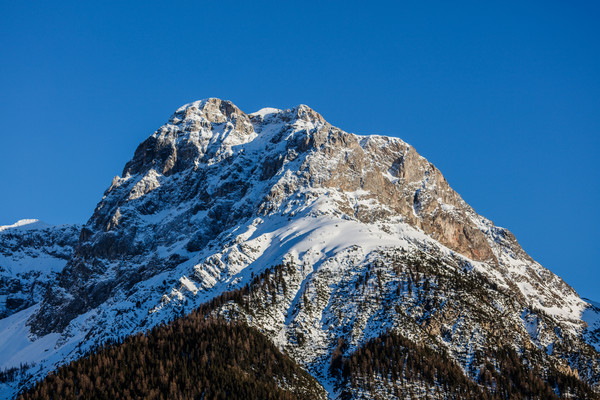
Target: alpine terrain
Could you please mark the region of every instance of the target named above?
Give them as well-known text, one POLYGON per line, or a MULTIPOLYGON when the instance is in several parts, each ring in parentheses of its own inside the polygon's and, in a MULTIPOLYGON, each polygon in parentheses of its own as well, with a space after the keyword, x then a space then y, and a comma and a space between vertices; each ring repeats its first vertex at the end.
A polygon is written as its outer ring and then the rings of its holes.
POLYGON ((230 102, 212 98, 185 105, 139 146, 119 177, 115 177, 85 226, 49 226, 27 219, 0 230, 0 397, 47 398, 49 392, 64 398, 93 398, 95 394, 114 392, 113 398, 221 398, 214 376, 231 373, 223 384, 251 385, 227 389, 224 394, 253 393, 252 381, 277 398, 418 398, 441 399, 476 398, 600 398, 600 305, 579 297, 569 285, 529 257, 511 233, 476 213, 449 185, 439 170, 399 138, 350 134, 330 125, 321 115, 305 105, 286 110, 267 108, 248 115, 230 102), (177 368, 192 377, 186 381, 175 375, 135 375, 143 365, 154 365, 144 348, 151 354, 169 354, 177 368), (193 375, 222 362, 211 379, 193 375), (246 380, 250 370, 260 374, 246 380))

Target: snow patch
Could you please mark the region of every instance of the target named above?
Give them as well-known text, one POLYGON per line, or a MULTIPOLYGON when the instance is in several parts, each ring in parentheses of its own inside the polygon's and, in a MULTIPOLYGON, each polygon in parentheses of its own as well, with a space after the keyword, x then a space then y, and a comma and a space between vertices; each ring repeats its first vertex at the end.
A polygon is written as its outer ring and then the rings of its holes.
POLYGON ((254 116, 259 116, 263 118, 265 118, 267 115, 280 113, 283 111, 280 109, 269 107, 265 107, 253 113, 248 114, 254 116))
POLYGON ((53 227, 37 219, 22 219, 11 225, 0 226, 0 232, 7 231, 7 230, 16 229, 24 231, 25 230, 45 229, 51 227, 53 227))

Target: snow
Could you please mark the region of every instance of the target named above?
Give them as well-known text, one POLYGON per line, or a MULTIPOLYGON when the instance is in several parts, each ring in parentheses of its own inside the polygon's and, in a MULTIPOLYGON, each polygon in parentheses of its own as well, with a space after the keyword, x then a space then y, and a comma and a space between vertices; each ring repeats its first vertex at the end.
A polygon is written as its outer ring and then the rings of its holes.
POLYGON ((584 332, 584 336, 587 340, 587 342, 595 348, 598 353, 600 353, 600 303, 595 302, 588 299, 583 299, 589 304, 583 311, 581 315, 581 320, 586 324, 586 328, 584 332))
POLYGON ((589 326, 587 327, 593 328, 600 329, 600 303, 595 302, 588 299, 583 299, 590 305, 584 309, 581 315, 581 319, 589 326))
POLYGON ((68 260, 57 258, 42 251, 38 251, 36 252, 27 254, 22 252, 13 253, 10 257, 0 254, 0 266, 11 275, 24 274, 29 272, 38 271, 46 273, 59 272, 63 269, 68 260))
POLYGON ((160 175, 154 169, 150 169, 150 170, 139 182, 135 184, 131 191, 129 195, 128 200, 134 200, 141 197, 160 186, 160 175))
POLYGON ((17 229, 20 231, 31 230, 44 229, 52 226, 35 219, 22 219, 11 225, 0 226, 0 232, 2 232, 17 229))
POLYGON ((263 118, 265 118, 267 115, 280 113, 283 111, 280 109, 269 107, 265 107, 253 113, 248 114, 254 116, 259 116, 263 118))
POLYGON ((39 306, 34 306, 30 308, 0 320, 0 330, 3 334, 0 337, 0 354, 2 354, 0 361, 0 369, 7 367, 17 366, 21 363, 34 363, 39 360, 39 355, 52 350, 56 342, 60 335, 56 333, 50 334, 36 340, 31 340, 29 329, 26 325, 28 319, 37 310, 39 306))
POLYGON ((505 287, 507 279, 516 283, 531 308, 538 309, 561 322, 575 335, 582 330, 581 315, 587 304, 580 298, 574 290, 563 282, 560 278, 544 268, 539 264, 520 255, 504 237, 505 230, 492 224, 489 220, 478 215, 471 211, 470 219, 486 235, 494 253, 505 270, 503 274, 487 267, 482 268, 493 273, 498 281, 505 287))
POLYGON ((198 289, 196 286, 190 279, 185 276, 184 276, 180 278, 180 281, 183 287, 194 294, 195 296, 198 291, 198 289))

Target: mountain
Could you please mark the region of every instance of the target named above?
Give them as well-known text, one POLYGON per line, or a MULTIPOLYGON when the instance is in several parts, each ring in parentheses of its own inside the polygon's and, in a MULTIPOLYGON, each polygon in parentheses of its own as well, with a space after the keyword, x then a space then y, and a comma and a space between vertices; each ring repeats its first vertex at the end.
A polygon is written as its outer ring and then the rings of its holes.
MULTIPOLYGON (((43 298, 33 296, 0 321, 0 368, 27 365, 4 380, 2 390, 8 397, 58 367, 105 343, 145 331, 187 313, 228 291, 240 290, 261 277, 263 283, 239 302, 231 301, 212 311, 216 316, 254 327, 315 377, 333 398, 425 396, 444 398, 440 378, 416 378, 394 371, 401 383, 389 378, 392 370, 361 368, 372 343, 400 348, 420 361, 426 353, 441 357, 436 371, 450 370, 495 396, 501 384, 526 394, 517 377, 532 374, 549 393, 566 398, 600 393, 600 307, 579 297, 570 286, 528 256, 511 233, 476 213, 449 185, 439 170, 399 138, 350 134, 330 125, 321 115, 304 105, 288 110, 267 108, 248 115, 227 100, 207 99, 180 107, 163 126, 140 145, 120 176, 115 177, 85 226, 68 230, 78 241, 60 241, 71 250, 48 278, 43 298), (504 370, 513 371, 516 377, 505 382, 504 370)), ((18 259, 18 252, 36 252, 41 245, 16 236, 4 257, 8 260, 18 259)), ((60 248, 59 235, 48 229, 46 244, 60 248)), ((30 267, 24 258, 22 270, 30 267)))
POLYGON ((5 318, 17 312, 28 308, 40 302, 50 285, 56 281, 56 276, 64 267, 73 254, 79 238, 79 226, 71 225, 51 226, 37 220, 21 220, 14 224, 7 226, 0 226, 0 319, 5 318))

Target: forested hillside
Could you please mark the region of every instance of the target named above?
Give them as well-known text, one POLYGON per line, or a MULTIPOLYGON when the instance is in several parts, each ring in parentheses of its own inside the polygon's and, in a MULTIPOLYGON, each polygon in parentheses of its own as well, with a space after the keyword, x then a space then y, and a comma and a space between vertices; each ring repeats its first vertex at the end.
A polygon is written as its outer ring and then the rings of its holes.
POLYGON ((159 326, 146 335, 141 334, 125 339, 122 343, 109 345, 97 352, 61 368, 19 398, 26 399, 231 399, 311 399, 324 398, 325 394, 316 381, 287 356, 278 351, 268 339, 255 329, 240 323, 231 323, 219 318, 207 317, 196 311, 186 318, 178 319, 167 325, 159 326))

